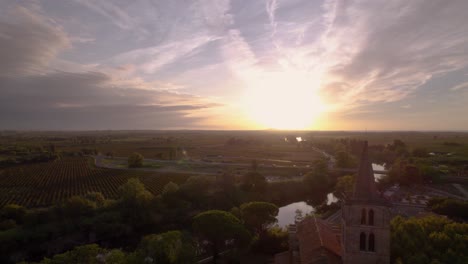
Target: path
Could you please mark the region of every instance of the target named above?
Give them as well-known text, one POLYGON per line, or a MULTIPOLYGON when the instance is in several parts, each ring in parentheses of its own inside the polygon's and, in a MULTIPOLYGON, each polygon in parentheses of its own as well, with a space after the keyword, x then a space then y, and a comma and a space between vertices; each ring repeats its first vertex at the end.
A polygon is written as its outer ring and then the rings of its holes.
POLYGON ((465 197, 466 198, 468 199, 468 193, 463 186, 459 185, 461 184, 454 183, 453 186, 459 190, 465 197))
POLYGON ((455 194, 449 193, 445 191, 434 188, 428 186, 424 186, 424 188, 425 188, 431 192, 432 192, 440 196, 445 197, 449 197, 464 200, 468 200, 468 198, 463 197, 455 194))

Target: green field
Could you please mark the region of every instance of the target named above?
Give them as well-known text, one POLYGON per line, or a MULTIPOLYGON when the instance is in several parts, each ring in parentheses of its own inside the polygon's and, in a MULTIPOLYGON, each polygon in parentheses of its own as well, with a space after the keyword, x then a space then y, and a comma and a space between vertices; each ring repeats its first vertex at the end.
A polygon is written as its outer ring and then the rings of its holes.
POLYGON ((66 158, 52 162, 32 164, 16 166, 0 170, 0 206, 11 203, 22 205, 28 207, 47 207, 64 201, 73 196, 80 195, 84 195, 89 192, 100 192, 107 198, 117 198, 119 187, 125 183, 129 178, 136 177, 141 180, 149 191, 156 195, 160 193, 166 184, 171 181, 179 184, 185 181, 188 176, 183 174, 171 173, 162 173, 116 169, 96 168, 93 166, 90 158, 66 158))

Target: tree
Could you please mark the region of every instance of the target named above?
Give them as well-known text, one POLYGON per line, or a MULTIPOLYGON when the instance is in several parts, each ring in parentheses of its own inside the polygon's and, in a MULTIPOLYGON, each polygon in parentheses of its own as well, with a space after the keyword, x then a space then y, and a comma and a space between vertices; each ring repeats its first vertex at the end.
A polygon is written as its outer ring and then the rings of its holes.
POLYGON ((420 158, 428 157, 429 155, 427 149, 423 148, 415 148, 414 150, 413 148, 412 155, 415 157, 422 157, 420 158))
POLYGON ((104 250, 100 248, 97 244, 88 244, 90 245, 79 246, 74 248, 74 249, 61 254, 56 255, 51 259, 44 259, 40 264, 81 264, 83 263, 94 264, 103 263, 98 259, 98 254, 101 254, 105 252, 104 250))
POLYGON ((313 166, 313 170, 315 173, 320 174, 327 175, 328 173, 328 160, 323 158, 324 159, 319 159, 314 162, 313 166))
POLYGON ((138 254, 143 263, 144 259, 151 258, 154 263, 162 264, 193 263, 195 255, 195 248, 191 238, 179 231, 169 231, 164 233, 148 235, 143 238, 139 246, 138 254))
POLYGON ((193 229, 195 233, 202 241, 205 240, 211 245, 213 257, 213 263, 217 263, 219 251, 225 245, 227 240, 235 240, 239 242, 247 242, 249 236, 247 231, 238 218, 237 218, 229 212, 217 210, 209 210, 201 213, 194 217, 193 225, 193 229))
POLYGON ((199 208, 204 207, 211 202, 209 196, 213 189, 214 183, 214 178, 207 176, 190 176, 186 182, 182 184, 180 189, 183 194, 185 199, 189 200, 194 206, 199 208))
POLYGON ((87 244, 89 245, 78 246, 71 250, 64 253, 55 255, 50 259, 46 258, 39 263, 42 264, 101 264, 105 263, 114 264, 123 264, 128 263, 126 254, 120 250, 114 249, 109 251, 105 249, 101 248, 96 244, 87 244))
POLYGON ((137 178, 130 178, 128 182, 120 187, 119 190, 120 195, 119 204, 122 214, 128 222, 130 224, 135 228, 139 228, 144 229, 146 225, 152 225, 153 221, 153 216, 154 212, 150 207, 154 197, 137 178))
POLYGON ((407 152, 406 148, 406 144, 401 140, 399 139, 395 139, 391 145, 390 143, 387 147, 389 150, 394 151, 398 153, 403 153, 407 152))
POLYGON ((327 164, 325 160, 318 160, 314 165, 313 170, 305 175, 303 181, 305 186, 306 186, 309 197, 314 204, 318 204, 322 202, 326 197, 326 196, 329 191, 328 168, 327 164))
POLYGON ((123 185, 119 188, 120 197, 122 202, 136 206, 145 204, 155 197, 148 191, 140 180, 136 178, 132 178, 127 181, 127 183, 123 185))
POLYGON ((218 187, 222 189, 222 191, 228 194, 232 194, 236 189, 236 181, 234 175, 230 171, 222 174, 221 176, 217 177, 217 182, 218 187))
POLYGON ((13 220, 17 223, 22 224, 24 220, 25 216, 27 212, 26 208, 22 206, 14 204, 6 204, 0 211, 0 220, 4 219, 13 220))
POLYGON ((230 211, 230 213, 236 217, 236 218, 240 219, 242 218, 242 214, 240 209, 237 207, 232 207, 230 211))
POLYGON ((248 227, 257 234, 261 236, 265 231, 268 227, 277 222, 276 216, 277 216, 279 210, 277 206, 271 203, 263 202, 248 202, 250 203, 245 203, 240 206, 241 211, 242 219, 247 227, 248 227))
POLYGON ((256 160, 253 160, 251 166, 250 170, 243 176, 242 182, 242 186, 245 190, 250 191, 262 192, 266 189, 267 183, 265 177, 257 171, 258 167, 258 164, 256 160))
POLYGON ((336 197, 343 200, 351 195, 353 191, 354 181, 355 183, 355 177, 352 175, 348 175, 338 178, 338 179, 336 184, 333 193, 336 197))
POLYGON ((134 152, 136 153, 131 154, 128 158, 128 167, 131 168, 136 168, 141 167, 143 166, 143 162, 144 158, 141 154, 134 152))
POLYGON ((70 198, 63 204, 62 209, 65 215, 72 218, 91 215, 96 207, 95 203, 82 197, 78 196, 74 196, 70 198))
POLYGON ((179 202, 181 201, 179 193, 179 187, 176 183, 172 182, 168 182, 163 188, 161 195, 162 200, 167 207, 170 207, 175 208, 179 207, 179 202))
POLYGON ((105 263, 112 264, 130 264, 128 260, 127 255, 122 251, 118 249, 113 249, 106 253, 105 258, 105 263))
POLYGON ((253 246, 253 251, 266 254, 271 255, 288 250, 288 231, 284 229, 277 226, 273 226, 266 231, 263 236, 259 237, 259 238, 253 246))
POLYGON ((86 199, 95 203, 97 207, 101 207, 104 206, 106 200, 102 193, 98 192, 89 192, 84 196, 86 199))
POLYGON ((174 193, 175 193, 179 190, 179 186, 175 183, 171 181, 172 182, 167 183, 164 187, 162 191, 162 195, 168 195, 174 193))
POLYGON ((451 198, 443 197, 433 198, 429 200, 427 205, 434 213, 445 215, 453 219, 456 219, 464 221, 468 221, 468 201, 464 201, 451 198))
POLYGON ((343 150, 340 150, 335 154, 336 158, 336 166, 340 168, 350 168, 356 165, 355 162, 356 164, 354 157, 347 152, 343 150))
POLYGON ((440 181, 440 172, 432 166, 423 164, 419 164, 418 167, 423 181, 427 183, 436 183, 440 181))
POLYGON ((405 219, 400 216, 396 216, 391 222, 391 254, 392 260, 398 263, 424 264, 427 263, 452 263, 457 264, 468 263, 468 224, 454 222, 444 217, 432 216, 421 218, 411 218, 405 219))
POLYGON ((422 177, 418 167, 412 164, 405 160, 396 160, 390 169, 387 176, 385 180, 391 183, 398 183, 402 185, 407 185, 418 184, 422 182, 422 177))

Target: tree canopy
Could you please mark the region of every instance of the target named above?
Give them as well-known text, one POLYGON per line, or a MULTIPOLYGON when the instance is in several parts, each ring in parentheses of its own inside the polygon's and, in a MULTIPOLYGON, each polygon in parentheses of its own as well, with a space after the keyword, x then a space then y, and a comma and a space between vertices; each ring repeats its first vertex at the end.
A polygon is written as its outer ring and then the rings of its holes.
POLYGON ((211 244, 213 256, 213 261, 215 264, 219 254, 219 250, 225 245, 227 240, 236 240, 239 242, 245 242, 248 238, 248 232, 242 224, 239 219, 230 213, 225 211, 215 210, 209 210, 211 211, 206 211, 199 214, 194 217, 193 225, 193 229, 196 235, 203 240, 207 241, 211 244))
POLYGON ((144 158, 141 154, 134 152, 136 153, 131 154, 128 158, 128 167, 131 168, 136 168, 141 167, 143 166, 143 162, 144 158))
POLYGON ((468 223, 458 223, 443 217, 435 216, 430 216, 422 218, 411 218, 405 219, 400 216, 398 216, 391 221, 391 256, 394 262, 402 264, 406 263, 410 264, 445 263, 457 264, 468 263, 468 223))
POLYGON ((147 202, 153 198, 154 198, 152 194, 148 191, 144 185, 139 179, 135 178, 132 178, 128 180, 126 184, 122 185, 119 189, 120 196, 122 202, 127 203, 134 205, 141 205, 147 202))
POLYGON ((428 207, 434 212, 438 214, 445 215, 451 218, 464 221, 468 221, 468 201, 464 201, 451 198, 441 197, 439 198, 432 198, 428 203, 428 207))
POLYGON ((154 234, 146 236, 143 238, 137 251, 138 258, 142 261, 146 258, 150 258, 154 261, 151 263, 166 264, 176 264, 189 263, 193 261, 195 254, 195 248, 191 239, 180 231, 169 231, 161 234, 154 234))
POLYGON ((344 199, 348 197, 352 194, 355 180, 355 176, 351 175, 347 175, 345 176, 339 177, 336 184, 333 193, 336 197, 340 199, 344 199))
POLYGON ((313 170, 308 173, 304 176, 304 184, 307 189, 307 193, 309 194, 311 202, 314 204, 320 204, 325 198, 329 190, 328 165, 326 160, 318 160, 314 165, 313 170))
POLYGON ((248 202, 250 203, 245 203, 240 206, 241 213, 243 222, 244 221, 245 225, 258 234, 262 234, 269 226, 277 222, 276 216, 277 216, 279 210, 277 206, 271 203, 263 202, 248 202))

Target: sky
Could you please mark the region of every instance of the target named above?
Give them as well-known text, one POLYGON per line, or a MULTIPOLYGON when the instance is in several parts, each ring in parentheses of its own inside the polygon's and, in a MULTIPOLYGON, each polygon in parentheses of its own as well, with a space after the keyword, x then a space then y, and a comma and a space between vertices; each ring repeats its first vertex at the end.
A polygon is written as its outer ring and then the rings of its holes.
POLYGON ((192 0, 99 0, 39 0, 21 1, 0 1, 0 129, 39 130, 160 129, 271 129, 356 130, 468 130, 468 1, 464 0, 321 0, 192 0))

